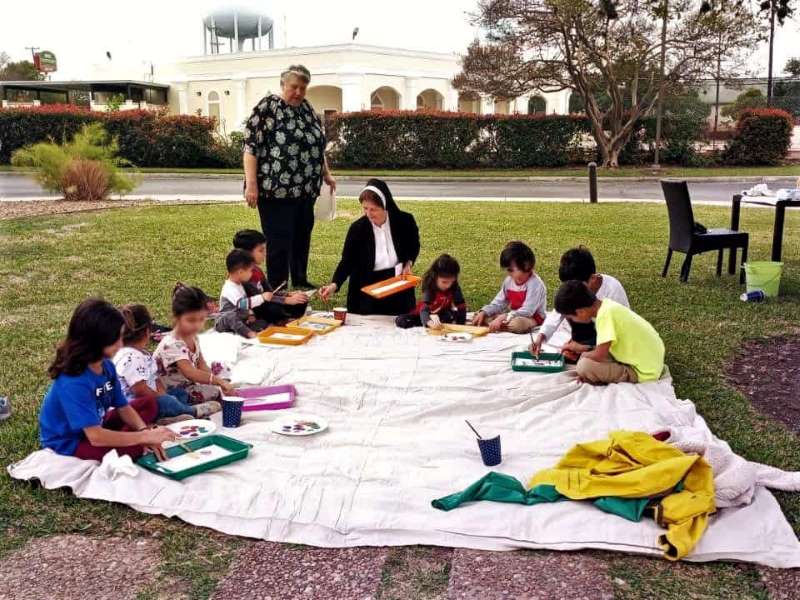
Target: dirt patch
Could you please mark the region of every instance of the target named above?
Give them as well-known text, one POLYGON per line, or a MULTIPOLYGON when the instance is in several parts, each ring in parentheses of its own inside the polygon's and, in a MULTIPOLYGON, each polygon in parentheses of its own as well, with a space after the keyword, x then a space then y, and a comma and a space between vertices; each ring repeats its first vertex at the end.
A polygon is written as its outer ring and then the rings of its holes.
POLYGON ((4 559, 0 575, 0 600, 23 598, 31 600, 64 600, 82 598, 97 600, 135 600, 138 591, 156 580, 159 561, 159 542, 150 539, 94 538, 77 535, 65 535, 35 539, 4 559))
POLYGON ((447 595, 451 560, 453 555, 453 549, 449 548, 416 546, 391 547, 383 569, 381 586, 376 596, 377 600, 404 600, 412 598, 416 600, 444 600, 447 595))
POLYGON ((43 215, 50 215, 93 211, 114 208, 120 208, 153 203, 148 200, 114 200, 90 202, 69 202, 57 200, 58 201, 6 201, 0 202, 0 220, 43 215))
POLYGON ((277 600, 287 598, 358 600, 374 597, 380 583, 382 569, 388 553, 387 549, 368 547, 336 548, 320 548, 268 542, 258 542, 246 546, 239 554, 226 577, 222 580, 212 596, 212 600, 277 600))
POLYGON ((783 423, 796 434, 800 434, 800 360, 800 334, 794 333, 762 340, 752 340, 745 343, 726 368, 727 380, 745 395, 755 408, 761 412, 783 423))

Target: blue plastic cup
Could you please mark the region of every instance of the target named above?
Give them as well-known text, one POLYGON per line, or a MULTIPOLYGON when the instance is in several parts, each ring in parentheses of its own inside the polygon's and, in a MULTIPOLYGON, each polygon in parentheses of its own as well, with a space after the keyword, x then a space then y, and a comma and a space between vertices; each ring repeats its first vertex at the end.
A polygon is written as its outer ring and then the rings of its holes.
POLYGON ((502 459, 501 450, 501 441, 499 435, 493 438, 487 439, 481 438, 477 440, 483 463, 487 466, 495 466, 501 463, 502 459))
POLYGON ((240 398, 235 399, 223 397, 222 401, 223 427, 228 428, 234 428, 239 427, 241 423, 242 411, 244 400, 240 398))

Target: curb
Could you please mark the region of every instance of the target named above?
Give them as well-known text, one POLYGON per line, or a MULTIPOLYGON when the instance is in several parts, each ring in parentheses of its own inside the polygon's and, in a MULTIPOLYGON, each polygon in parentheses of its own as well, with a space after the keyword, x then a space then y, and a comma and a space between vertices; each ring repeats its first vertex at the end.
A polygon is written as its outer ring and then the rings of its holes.
MULTIPOLYGON (((387 174, 383 175, 342 175, 336 176, 337 181, 363 182, 370 177, 380 176, 388 181, 405 182, 454 183, 503 183, 526 182, 586 182, 589 176, 469 176, 453 177, 431 176, 397 176, 387 174)), ((659 182, 662 178, 684 180, 695 183, 734 183, 738 182, 749 183, 773 182, 797 178, 797 175, 770 175, 768 176, 728 176, 684 177, 666 177, 652 176, 630 177, 598 176, 599 183, 618 182, 659 182)), ((150 173, 144 172, 139 175, 146 179, 180 179, 243 180, 243 175, 236 173, 150 173)), ((27 175, 31 173, 27 171, 0 171, 0 176, 27 175)))
MULTIPOLYGON (((503 203, 548 203, 571 204, 589 204, 588 198, 517 197, 460 197, 456 198, 448 197, 422 196, 398 196, 397 199, 406 202, 462 202, 503 203)), ((243 197, 236 195, 132 195, 121 197, 111 197, 110 201, 131 202, 148 202, 152 205, 165 204, 225 204, 244 203, 243 197)), ((604 198, 597 204, 663 204, 663 199, 645 198, 604 198)), ((0 202, 38 202, 55 201, 60 199, 53 197, 31 196, 27 197, 0 198, 0 202)), ((693 205, 714 206, 728 208, 730 204, 724 201, 693 200, 693 205)), ((341 199, 353 199, 353 196, 342 196, 341 199)))

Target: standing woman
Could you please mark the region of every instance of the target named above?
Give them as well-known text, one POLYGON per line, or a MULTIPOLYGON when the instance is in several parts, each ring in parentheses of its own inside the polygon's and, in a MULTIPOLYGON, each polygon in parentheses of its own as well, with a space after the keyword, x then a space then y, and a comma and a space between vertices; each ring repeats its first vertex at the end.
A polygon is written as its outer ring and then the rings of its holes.
POLYGON ((321 289, 321 296, 326 300, 339 289, 349 277, 350 281, 347 296, 347 308, 350 313, 367 315, 371 314, 396 315, 408 313, 415 307, 414 289, 410 289, 387 297, 381 300, 375 299, 361 291, 362 287, 397 275, 409 273, 420 252, 419 229, 412 214, 399 210, 386 183, 379 179, 370 179, 358 198, 365 214, 350 226, 344 245, 341 259, 330 284, 321 289))
POLYGON ((336 183, 330 172, 325 156, 326 140, 322 121, 305 97, 311 74, 303 65, 293 65, 281 74, 281 95, 269 94, 257 104, 246 124, 244 145, 245 197, 249 207, 258 208, 263 232, 267 240, 267 279, 274 289, 288 280, 290 272, 293 288, 313 288, 306 278, 311 237, 314 224, 314 203, 319 196, 322 180, 335 192, 336 183))

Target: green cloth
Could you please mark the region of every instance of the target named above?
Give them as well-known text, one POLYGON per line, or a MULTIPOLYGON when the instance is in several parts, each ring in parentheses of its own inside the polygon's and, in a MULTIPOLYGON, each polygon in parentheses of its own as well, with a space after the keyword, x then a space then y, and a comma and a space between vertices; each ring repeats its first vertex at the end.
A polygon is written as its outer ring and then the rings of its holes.
MULTIPOLYGON (((451 510, 466 502, 486 500, 490 501, 531 505, 561 501, 568 499, 559 493, 553 485, 541 484, 527 491, 515 477, 495 472, 489 473, 462 491, 432 501, 432 507, 446 511, 451 510)), ((605 512, 617 515, 632 521, 640 521, 649 502, 649 498, 635 499, 628 499, 612 497, 605 497, 593 500, 594 505, 605 512)))
POLYGON ((663 342, 655 328, 647 321, 628 308, 610 299, 603 299, 595 319, 595 325, 597 334, 596 345, 600 345, 610 342, 610 354, 615 361, 632 367, 637 373, 639 382, 653 381, 659 379, 663 370, 665 349, 663 342))

